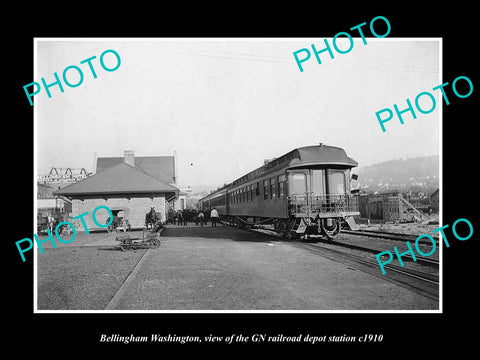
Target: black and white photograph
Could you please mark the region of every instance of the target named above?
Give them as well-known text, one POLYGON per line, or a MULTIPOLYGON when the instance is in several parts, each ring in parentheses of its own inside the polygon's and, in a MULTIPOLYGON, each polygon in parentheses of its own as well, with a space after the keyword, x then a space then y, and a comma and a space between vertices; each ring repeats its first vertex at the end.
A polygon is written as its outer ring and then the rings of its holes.
POLYGON ((401 352, 414 357, 469 350, 476 342, 474 315, 476 308, 475 284, 478 229, 475 121, 479 77, 474 53, 476 34, 473 6, 454 4, 419 7, 404 3, 376 7, 317 4, 318 10, 306 4, 280 4, 287 12, 263 12, 257 7, 192 8, 172 11, 163 5, 122 8, 112 3, 104 14, 100 5, 54 8, 53 4, 30 5, 20 12, 10 12, 3 57, 7 74, 3 155, 4 183, 4 291, 7 312, 5 344, 18 352, 29 347, 56 356, 122 356, 238 355, 242 352, 271 356, 291 350, 294 356, 388 356, 401 352))
MULTIPOLYGON (((439 231, 440 187, 442 91, 431 89, 441 83, 441 39, 354 38, 345 36, 329 39, 217 38, 187 39, 40 39, 36 40, 38 93, 31 96, 36 106, 37 214, 38 249, 36 254, 37 311, 281 311, 441 311, 441 272, 439 231)), ((388 18, 375 21, 389 25, 388 18)))

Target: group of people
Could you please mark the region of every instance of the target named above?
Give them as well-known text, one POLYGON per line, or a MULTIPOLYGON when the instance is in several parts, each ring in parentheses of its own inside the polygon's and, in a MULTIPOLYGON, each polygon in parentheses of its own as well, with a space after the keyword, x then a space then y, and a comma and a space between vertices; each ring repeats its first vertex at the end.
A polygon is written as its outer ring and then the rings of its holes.
POLYGON ((172 208, 168 212, 167 223, 171 222, 170 223, 174 225, 178 225, 187 226, 189 221, 195 222, 197 226, 200 224, 200 226, 206 225, 208 221, 211 221, 211 226, 215 228, 219 218, 218 211, 214 208, 212 208, 211 211, 207 211, 192 209, 187 209, 174 211, 172 208))
MULTIPOLYGON (((212 227, 216 227, 216 225, 219 219, 219 216, 218 211, 214 208, 210 211, 209 218, 211 221, 211 225, 212 227)), ((207 220, 203 212, 201 210, 199 214, 198 213, 198 218, 201 225, 202 226, 207 224, 207 220)), ((198 225, 197 221, 196 224, 198 225)))

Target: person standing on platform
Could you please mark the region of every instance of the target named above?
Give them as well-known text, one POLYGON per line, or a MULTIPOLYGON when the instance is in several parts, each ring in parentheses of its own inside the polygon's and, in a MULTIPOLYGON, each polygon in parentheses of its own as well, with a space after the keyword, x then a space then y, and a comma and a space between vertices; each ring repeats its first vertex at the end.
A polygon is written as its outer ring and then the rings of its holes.
POLYGON ((187 226, 187 222, 189 214, 188 213, 186 209, 185 208, 182 212, 183 224, 181 225, 186 226, 187 226))
POLYGON ((199 215, 198 213, 198 218, 201 225, 203 228, 204 222, 204 215, 202 211, 200 211, 199 215))
POLYGON ((211 224, 212 227, 216 227, 216 224, 218 220, 219 216, 219 215, 217 211, 214 206, 214 208, 212 210, 210 215, 212 223, 211 224))
POLYGON ((182 213, 179 209, 177 212, 177 225, 182 226, 184 223, 184 221, 182 213))

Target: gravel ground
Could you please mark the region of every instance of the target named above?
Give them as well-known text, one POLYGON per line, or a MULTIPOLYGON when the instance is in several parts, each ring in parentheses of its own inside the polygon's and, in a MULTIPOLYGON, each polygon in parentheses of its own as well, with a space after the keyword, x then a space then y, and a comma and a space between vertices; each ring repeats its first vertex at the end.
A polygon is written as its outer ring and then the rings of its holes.
POLYGON ((37 253, 37 267, 38 271, 37 284, 38 291, 37 310, 103 310, 115 293, 146 251, 146 249, 142 249, 124 252, 115 247, 65 247, 54 249, 45 249, 44 254, 37 253))
POLYGON ((75 240, 77 246, 68 246, 55 249, 46 249, 44 254, 37 253, 38 283, 37 310, 104 310, 108 305, 109 309, 126 310, 186 310, 245 309, 286 310, 299 309, 312 310, 345 309, 349 310, 388 309, 438 309, 437 303, 396 285, 341 264, 287 245, 271 237, 220 225, 216 228, 191 226, 184 228, 172 227, 165 232, 161 247, 149 250, 139 249, 124 252, 114 246, 115 242, 101 234, 89 235, 75 240))
POLYGON ((227 227, 222 227, 215 229, 170 229, 165 232, 165 241, 160 248, 149 251, 142 263, 142 269, 124 291, 122 296, 113 309, 122 310, 152 309, 157 310, 327 310, 414 309, 438 309, 438 303, 408 290, 335 261, 324 258, 261 235, 227 227))
POLYGON ((369 225, 363 224, 358 224, 361 230, 365 230, 376 231, 383 232, 381 231, 403 234, 414 235, 418 236, 422 234, 427 234, 437 239, 438 240, 438 233, 433 233, 431 232, 441 226, 437 223, 430 224, 420 223, 386 223, 382 224, 373 224, 369 225))

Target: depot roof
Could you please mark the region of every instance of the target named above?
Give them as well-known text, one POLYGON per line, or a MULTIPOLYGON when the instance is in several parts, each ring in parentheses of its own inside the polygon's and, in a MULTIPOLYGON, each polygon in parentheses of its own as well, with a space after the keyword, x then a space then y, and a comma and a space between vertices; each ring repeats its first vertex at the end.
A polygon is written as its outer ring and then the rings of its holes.
POLYGON ((162 181, 157 178, 138 168, 122 162, 121 163, 94 175, 75 183, 54 192, 55 195, 62 195, 72 197, 84 195, 98 195, 121 194, 156 193, 178 193, 179 189, 162 181))
MULTIPOLYGON (((173 156, 151 156, 145 157, 135 156, 134 165, 136 168, 140 169, 162 181, 166 183, 175 183, 175 161, 173 156)), ((124 162, 124 157, 97 157, 96 172, 97 174, 119 164, 124 162)))

